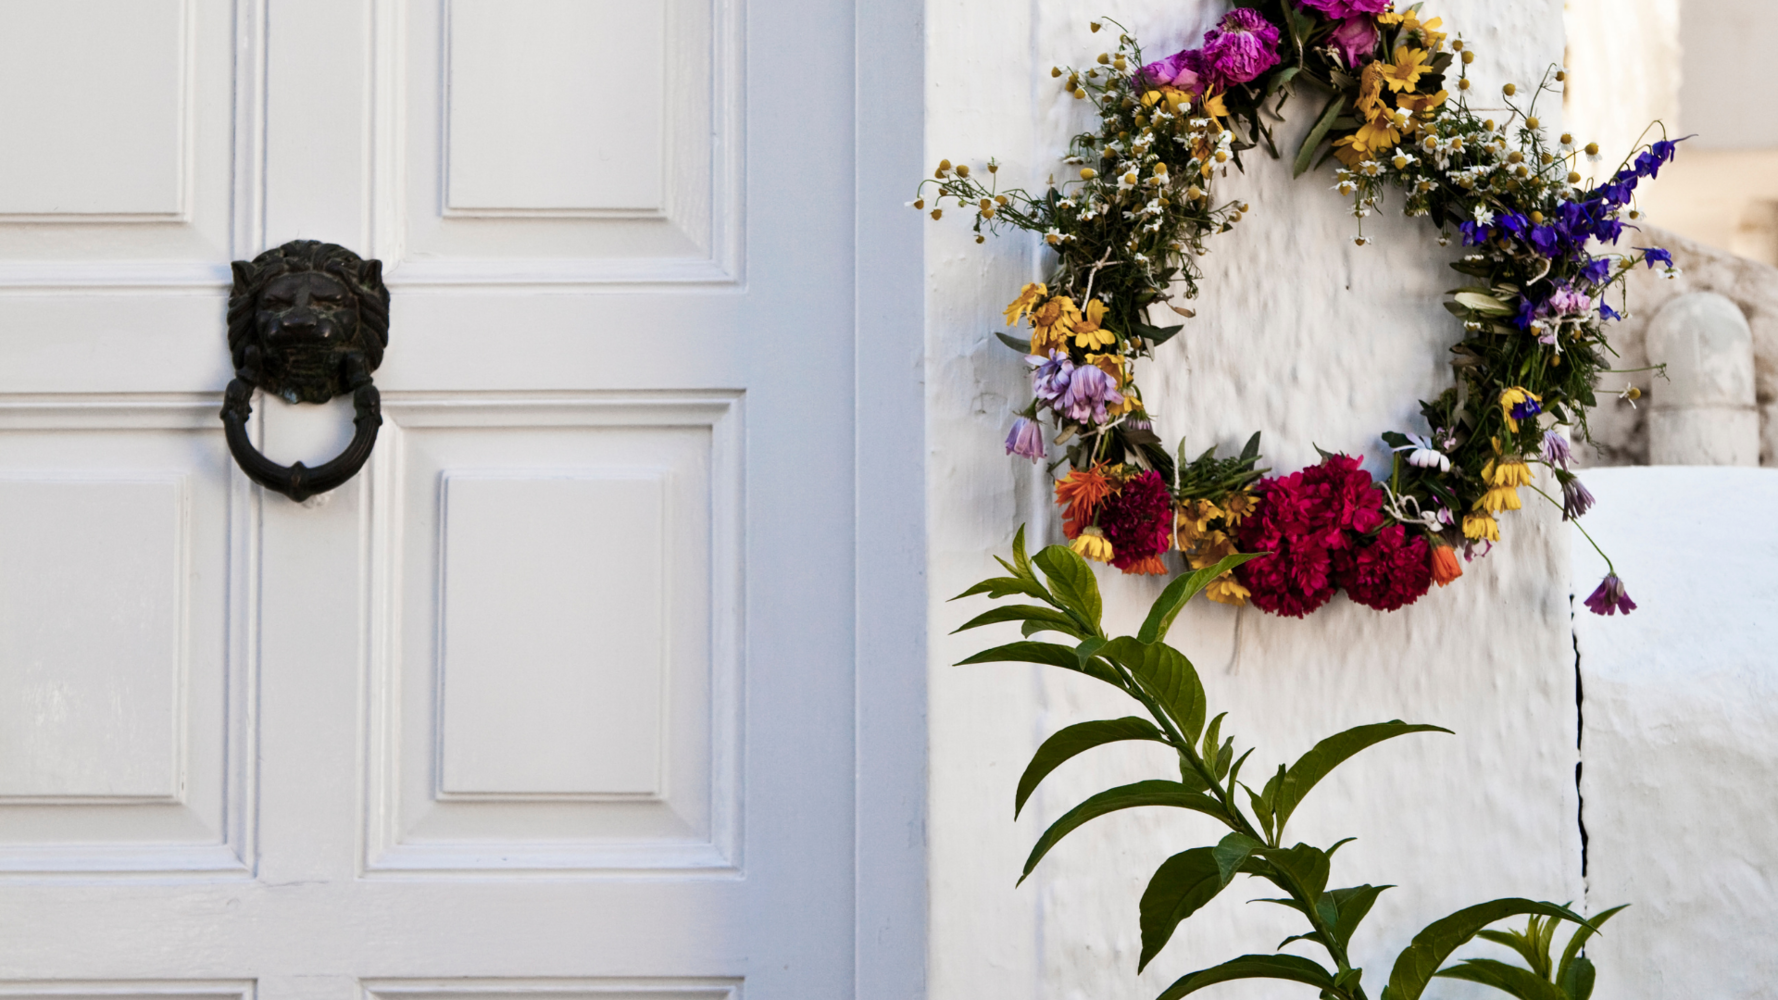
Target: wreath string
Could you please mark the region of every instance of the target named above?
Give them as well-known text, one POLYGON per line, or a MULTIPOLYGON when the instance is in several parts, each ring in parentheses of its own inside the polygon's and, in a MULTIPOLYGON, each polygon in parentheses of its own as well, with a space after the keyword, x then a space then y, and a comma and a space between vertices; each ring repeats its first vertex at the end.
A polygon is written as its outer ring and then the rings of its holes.
MULTIPOLYGON (((1668 251, 1655 247, 1616 248, 1636 217, 1635 189, 1674 157, 1679 139, 1642 144, 1611 173, 1598 176, 1599 147, 1548 136, 1537 116, 1538 99, 1561 90, 1567 73, 1553 66, 1525 100, 1507 83, 1500 121, 1471 110, 1467 70, 1477 55, 1418 4, 1397 11, 1389 0, 1243 0, 1193 47, 1147 63, 1136 40, 1117 23, 1117 44, 1085 69, 1051 69, 1067 95, 1095 106, 1098 127, 1072 137, 1063 161, 1076 175, 1039 193, 998 187, 998 162, 986 161, 987 181, 944 159, 912 205, 941 218, 947 197, 972 214, 977 243, 1007 228, 1039 234, 1055 255, 1048 280, 1026 284, 1005 311, 1005 322, 1029 335, 996 334, 1030 363, 1033 401, 1014 419, 1005 450, 1040 463, 1057 447, 1055 497, 1073 550, 1136 575, 1170 573, 1163 556, 1176 550, 1193 570, 1208 567, 1236 551, 1271 553, 1217 579, 1206 591, 1213 600, 1301 618, 1326 604, 1339 589, 1366 607, 1393 611, 1462 576, 1462 561, 1484 556, 1500 538, 1500 516, 1522 508, 1521 488, 1543 496, 1576 521, 1594 501, 1571 469, 1571 435, 1589 441, 1586 414, 1613 362, 1605 327, 1622 316, 1607 300, 1638 263, 1677 275, 1668 251), (1151 323, 1150 311, 1163 305, 1189 321, 1210 237, 1235 229, 1252 206, 1215 200, 1215 184, 1253 148, 1284 159, 1269 122, 1298 94, 1323 97, 1312 128, 1290 159, 1296 177, 1333 162, 1337 192, 1351 200, 1359 247, 1369 244, 1362 223, 1394 191, 1408 216, 1429 219, 1444 246, 1457 239, 1469 251, 1450 266, 1464 277, 1444 305, 1463 326, 1452 352, 1453 385, 1420 407, 1426 433, 1384 432, 1394 460, 1385 481, 1376 481, 1352 455, 1323 453, 1321 464, 1279 477, 1262 468, 1259 433, 1235 456, 1169 454, 1154 431, 1134 369, 1185 327, 1151 323), (1538 466, 1553 476, 1560 499, 1536 485, 1538 466)), ((1608 574, 1585 603, 1599 615, 1636 608, 1607 556, 1608 574)))

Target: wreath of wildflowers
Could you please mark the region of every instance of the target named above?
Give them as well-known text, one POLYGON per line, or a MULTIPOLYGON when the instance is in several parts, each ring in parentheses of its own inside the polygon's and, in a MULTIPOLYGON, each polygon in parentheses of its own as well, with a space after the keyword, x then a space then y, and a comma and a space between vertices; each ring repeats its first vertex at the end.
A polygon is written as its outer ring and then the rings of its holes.
MULTIPOLYGON (((1301 618, 1326 604, 1338 589, 1372 609, 1395 610, 1462 575, 1462 561, 1484 556, 1500 537, 1500 515, 1522 508, 1521 489, 1531 489, 1577 520, 1595 501, 1570 469, 1570 435, 1588 439, 1586 413, 1612 363, 1605 325, 1622 317, 1606 299, 1638 263, 1676 275, 1669 252, 1656 247, 1615 249, 1633 220, 1635 188, 1674 157, 1677 142, 1665 138, 1640 147, 1604 180, 1582 176, 1599 161, 1599 147, 1546 136, 1537 117, 1538 98, 1559 91, 1567 75, 1553 66, 1526 101, 1508 84, 1499 121, 1470 110, 1467 71, 1476 54, 1415 5, 1398 11, 1390 0, 1243 0, 1195 47, 1149 63, 1128 32, 1086 69, 1051 69, 1068 94, 1097 107, 1099 126, 1072 138, 1064 162, 1079 175, 1039 193, 998 187, 998 164, 988 160, 986 182, 966 164, 943 161, 912 204, 940 219, 947 198, 974 215, 976 241, 1009 227, 1041 235, 1055 256, 1048 281, 1026 284, 1004 313, 1007 325, 1029 327, 1029 338, 998 334, 1031 365, 1033 400, 1014 420, 1006 451, 1036 462, 1057 446, 1055 495, 1072 550, 1132 574, 1168 574, 1164 555, 1177 549, 1190 569, 1209 568, 1236 551, 1270 553, 1220 576, 1206 591, 1213 600, 1301 618), (1451 266, 1466 278, 1444 304, 1463 326, 1453 349, 1454 385, 1421 406, 1427 433, 1383 433, 1395 456, 1387 481, 1376 482, 1353 455, 1324 453, 1320 465, 1278 477, 1261 468, 1258 433, 1237 457, 1170 455, 1155 433, 1133 369, 1183 328, 1152 324, 1150 310, 1164 305, 1188 319, 1209 237, 1234 229, 1251 206, 1214 198, 1215 181, 1254 147, 1281 158, 1268 120, 1298 93, 1324 95, 1314 126, 1292 159, 1296 176, 1334 160, 1338 194, 1350 198, 1359 225, 1394 189, 1408 216, 1428 218, 1444 245, 1457 238, 1469 251, 1451 266), (1560 499, 1536 485, 1539 464, 1553 473, 1560 499)), ((1636 607, 1607 559, 1609 573, 1585 603, 1598 614, 1628 613, 1636 607)))

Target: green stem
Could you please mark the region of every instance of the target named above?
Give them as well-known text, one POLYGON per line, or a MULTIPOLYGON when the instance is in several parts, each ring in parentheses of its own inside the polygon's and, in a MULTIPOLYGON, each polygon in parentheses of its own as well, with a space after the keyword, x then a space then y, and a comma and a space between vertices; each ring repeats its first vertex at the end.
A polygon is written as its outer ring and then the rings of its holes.
MULTIPOLYGON (((1615 575, 1615 568, 1610 558, 1580 523, 1578 518, 1569 518, 1570 523, 1577 528, 1589 543, 1607 563, 1608 573, 1615 575)), ((1528 487, 1560 509, 1566 510, 1562 504, 1534 484, 1528 484, 1528 487)))

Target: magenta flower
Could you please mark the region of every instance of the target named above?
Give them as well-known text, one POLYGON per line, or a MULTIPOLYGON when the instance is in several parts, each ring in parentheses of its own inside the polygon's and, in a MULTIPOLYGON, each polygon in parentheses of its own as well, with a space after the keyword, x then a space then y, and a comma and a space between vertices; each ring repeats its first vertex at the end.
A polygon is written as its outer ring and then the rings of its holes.
POLYGON ((1373 15, 1383 12, 1388 8, 1390 0, 1300 0, 1302 5, 1317 10, 1331 19, 1345 19, 1360 15, 1373 15))
POLYGON ((1356 68, 1364 58, 1374 54, 1380 35, 1374 21, 1370 17, 1354 16, 1343 21, 1330 37, 1330 42, 1340 50, 1349 68, 1356 68))
POLYGON ((1212 82, 1220 86, 1249 82, 1280 62, 1276 47, 1280 37, 1279 29, 1256 11, 1249 8, 1237 8, 1226 15, 1216 28, 1210 30, 1204 37, 1203 56, 1212 82))
POLYGON ((1601 615, 1613 615, 1620 611, 1626 615, 1636 609, 1637 605, 1630 599, 1622 582, 1615 573, 1608 574, 1595 591, 1586 599, 1585 604, 1593 613, 1601 615))
POLYGON ((1591 313, 1596 304, 1594 299, 1569 285, 1561 285, 1551 296, 1547 303, 1550 314, 1557 316, 1581 316, 1591 313))
POLYGON ((1068 385, 1058 404, 1068 417, 1080 423, 1104 424, 1109 421, 1105 406, 1122 404, 1125 398, 1118 392, 1115 380, 1096 366, 1087 365, 1075 368, 1071 374, 1068 385))
POLYGON ((1006 441, 1006 453, 1039 461, 1045 457, 1045 448, 1041 427, 1031 419, 1021 416, 1016 419, 1006 441))
POLYGON ((1145 65, 1138 74, 1140 88, 1171 87, 1186 91, 1195 95, 1202 92, 1207 74, 1202 50, 1188 48, 1162 59, 1145 65))

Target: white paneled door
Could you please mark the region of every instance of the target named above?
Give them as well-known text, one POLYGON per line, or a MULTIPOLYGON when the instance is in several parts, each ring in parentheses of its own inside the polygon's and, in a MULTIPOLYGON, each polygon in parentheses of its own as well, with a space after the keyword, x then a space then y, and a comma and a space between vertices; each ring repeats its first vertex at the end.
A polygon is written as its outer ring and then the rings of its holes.
MULTIPOLYGON (((868 760, 858 668, 885 634, 860 615, 860 590, 924 607, 860 562, 859 521, 918 552, 918 475, 900 508, 855 463, 865 398, 888 382, 917 388, 917 324, 902 368, 860 389, 860 155, 851 0, 0 0, 0 997, 221 1000, 731 1000, 869 995, 864 966, 918 966, 917 947, 891 962, 872 949, 918 938, 919 888, 860 884, 876 832, 918 854, 918 795, 876 810, 858 775, 918 780, 918 712, 891 737, 909 745, 868 760), (223 334, 230 264, 295 238, 333 242, 382 261, 392 298, 380 437, 368 466, 344 487, 299 504, 250 484, 231 461, 217 414, 231 369, 223 334), (875 897, 894 898, 908 920, 865 915, 875 897)), ((273 460, 323 462, 352 436, 349 398, 316 407, 255 397, 250 430, 273 460)), ((884 669, 924 670, 916 640, 884 669)))

